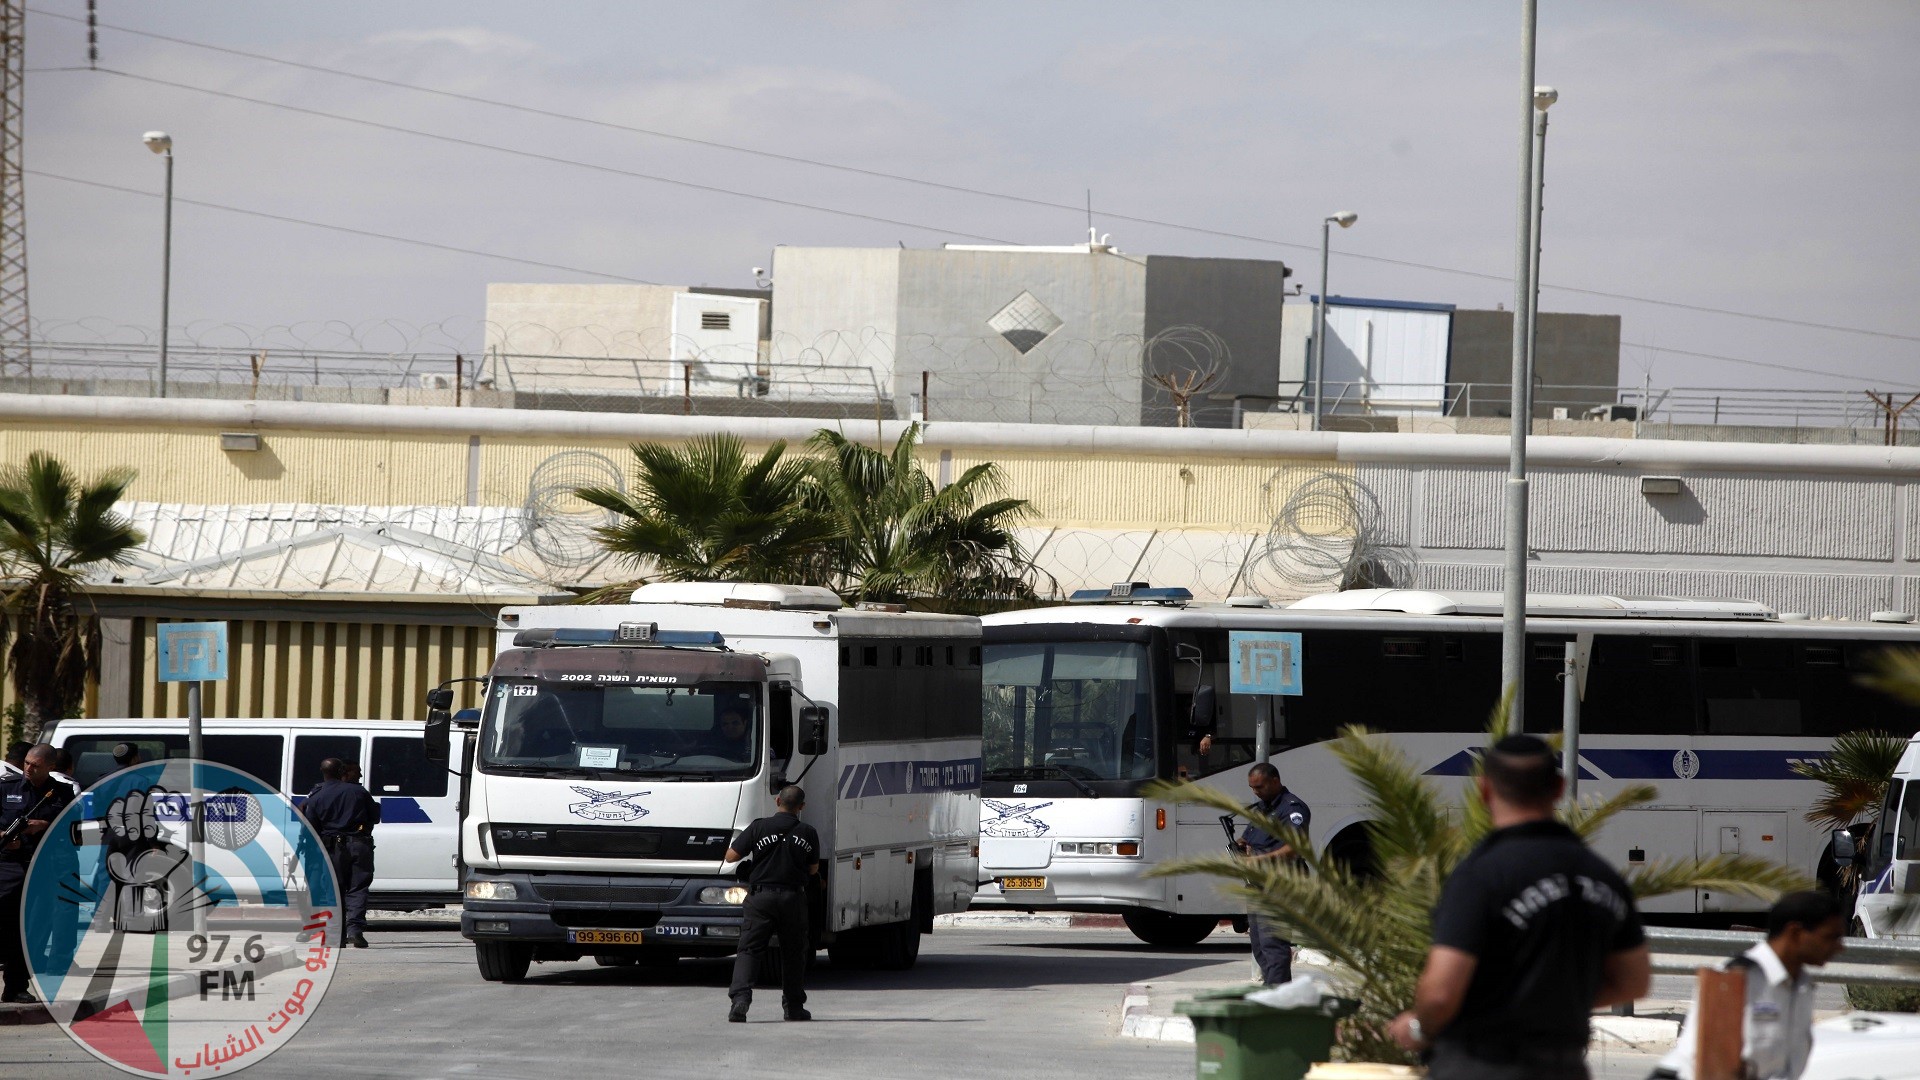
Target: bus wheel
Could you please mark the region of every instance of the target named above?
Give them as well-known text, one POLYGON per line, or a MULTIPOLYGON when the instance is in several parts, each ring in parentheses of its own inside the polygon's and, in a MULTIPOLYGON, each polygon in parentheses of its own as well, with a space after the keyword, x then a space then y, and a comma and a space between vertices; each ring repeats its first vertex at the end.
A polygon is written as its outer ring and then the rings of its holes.
POLYGON ((475 949, 477 962, 481 976, 485 981, 513 983, 524 980, 532 961, 533 950, 531 945, 511 942, 476 942, 475 949))
POLYGON ((1180 915, 1142 908, 1133 908, 1123 912, 1123 920, 1128 929, 1140 940, 1150 945, 1165 947, 1177 947, 1197 944, 1212 933, 1218 922, 1218 917, 1210 915, 1180 915))
POLYGON ((1378 872, 1368 828, 1365 824, 1356 824, 1345 829, 1328 844, 1327 853, 1332 859, 1346 864, 1355 877, 1365 880, 1373 878, 1378 872))

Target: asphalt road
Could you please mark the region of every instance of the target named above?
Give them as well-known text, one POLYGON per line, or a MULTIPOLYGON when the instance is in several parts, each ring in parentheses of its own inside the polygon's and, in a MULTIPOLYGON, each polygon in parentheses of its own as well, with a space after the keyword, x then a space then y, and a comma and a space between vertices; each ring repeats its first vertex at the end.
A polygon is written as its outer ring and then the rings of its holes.
MULTIPOLYGON (((932 1076, 1090 1078, 1191 1076, 1193 1048, 1118 1037, 1119 1005, 1128 983, 1193 975, 1245 957, 1245 937, 1225 932, 1190 950, 1150 950, 1122 929, 942 928, 925 941, 918 966, 911 972, 834 972, 824 959, 809 979, 812 1024, 782 1023, 777 989, 760 989, 749 1024, 725 1023, 730 961, 684 961, 670 969, 600 968, 590 962, 538 965, 523 985, 488 984, 479 979, 468 942, 446 928, 370 932, 373 949, 347 952, 323 1003, 292 1044, 244 1073, 250 1078, 388 1077, 571 1078, 737 1074, 851 1080, 932 1076)), ((0 1077, 69 1080, 124 1076, 95 1061, 52 1025, 0 1028, 0 1077)))

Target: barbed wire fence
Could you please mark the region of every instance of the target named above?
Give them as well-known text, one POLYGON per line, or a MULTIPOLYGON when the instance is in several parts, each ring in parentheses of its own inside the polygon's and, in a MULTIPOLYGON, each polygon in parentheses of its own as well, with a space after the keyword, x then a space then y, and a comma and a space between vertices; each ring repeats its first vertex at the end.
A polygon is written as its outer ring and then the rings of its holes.
MULTIPOLYGON (((1155 335, 1084 339, 1052 334, 1023 354, 1002 335, 892 335, 870 328, 831 331, 805 337, 779 332, 745 344, 711 344, 690 333, 454 318, 432 323, 318 321, 268 326, 196 323, 175 327, 169 339, 167 393, 174 397, 703 415, 1139 426, 1303 426, 1301 386, 1278 383, 1278 358, 1233 357, 1219 336, 1205 327, 1179 326, 1155 335), (1236 368, 1258 363, 1274 369, 1268 377, 1228 379, 1236 368), (1261 384, 1261 393, 1228 393, 1229 385, 1261 384)), ((1569 420, 1633 420, 1645 435, 1671 434, 1677 425, 1743 424, 1844 431, 1843 441, 1881 442, 1884 410, 1861 392, 1746 388, 1540 387, 1534 395, 1541 418, 1563 411, 1569 420)), ((98 319, 36 321, 31 341, 0 368, 0 392, 152 397, 159 392, 157 338, 153 329, 98 319)), ((1505 384, 1381 385, 1326 383, 1328 429, 1414 432, 1478 430, 1505 416, 1505 384)), ((1920 442, 1920 432, 1887 437, 1920 442)))

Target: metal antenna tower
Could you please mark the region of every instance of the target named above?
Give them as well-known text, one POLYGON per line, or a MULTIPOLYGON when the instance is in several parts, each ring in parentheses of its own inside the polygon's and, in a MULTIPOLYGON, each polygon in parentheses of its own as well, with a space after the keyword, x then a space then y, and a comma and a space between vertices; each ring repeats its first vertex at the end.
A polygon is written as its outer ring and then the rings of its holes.
POLYGON ((19 367, 31 376, 30 332, 23 166, 24 56, 25 0, 0 0, 0 131, 0 371, 10 372, 19 367))

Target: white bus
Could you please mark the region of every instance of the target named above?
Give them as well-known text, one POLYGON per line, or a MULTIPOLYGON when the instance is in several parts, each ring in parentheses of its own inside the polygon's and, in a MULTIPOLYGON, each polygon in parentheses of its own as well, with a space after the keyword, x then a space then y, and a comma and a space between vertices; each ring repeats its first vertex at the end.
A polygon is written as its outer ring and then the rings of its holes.
MULTIPOLYGON (((458 783, 447 761, 427 760, 421 723, 404 721, 301 719, 207 719, 203 721, 203 748, 206 759, 250 773, 300 802, 320 780, 319 763, 336 756, 362 765, 365 786, 382 805, 382 822, 375 828, 376 870, 369 901, 371 907, 404 910, 460 902, 456 861, 458 783)), ((174 719, 70 719, 59 722, 44 736, 48 742, 68 749, 75 758, 74 778, 84 789, 114 770, 112 748, 123 741, 138 748, 142 762, 187 757, 187 720, 174 719)), ((456 740, 452 760, 459 761, 461 751, 456 740)), ((456 729, 453 740, 466 737, 456 729)))
MULTIPOLYGON (((1226 840, 1217 811, 1142 797, 1149 781, 1183 776, 1247 799, 1256 722, 1273 703, 1271 762, 1312 809, 1310 836, 1318 847, 1363 866, 1369 859, 1364 800, 1325 743, 1349 723, 1388 733, 1445 792, 1458 788, 1500 692, 1499 595, 1370 589, 1316 597, 1287 608, 1189 604, 1183 590, 1130 585, 1095 591, 1089 603, 992 615, 985 622, 981 873, 975 908, 1118 912, 1137 936, 1153 944, 1195 943, 1236 910, 1204 877, 1152 878, 1143 872, 1158 863, 1222 850, 1226 840), (1229 694, 1228 633, 1235 630, 1300 632, 1302 696, 1273 699, 1229 694), (1212 687, 1215 716, 1193 716, 1197 687, 1212 687), (1210 753, 1198 754, 1199 736, 1212 729, 1210 753)), ((1828 838, 1804 819, 1820 788, 1792 771, 1791 761, 1822 753, 1842 730, 1877 728, 1910 737, 1920 725, 1920 713, 1861 685, 1858 678, 1887 646, 1920 645, 1920 627, 1898 623, 1786 620, 1751 602, 1535 595, 1530 598, 1525 728, 1543 734, 1560 732, 1563 656, 1570 639, 1587 651, 1580 752, 1582 796, 1608 795, 1629 783, 1654 783, 1658 800, 1621 816, 1598 840, 1597 850, 1619 866, 1737 850, 1815 872, 1828 838)), ((1755 902, 1742 895, 1702 891, 1651 900, 1648 911, 1703 914, 1753 909, 1755 902)))

